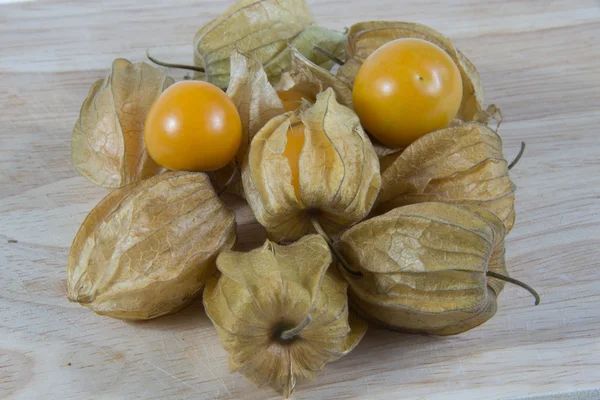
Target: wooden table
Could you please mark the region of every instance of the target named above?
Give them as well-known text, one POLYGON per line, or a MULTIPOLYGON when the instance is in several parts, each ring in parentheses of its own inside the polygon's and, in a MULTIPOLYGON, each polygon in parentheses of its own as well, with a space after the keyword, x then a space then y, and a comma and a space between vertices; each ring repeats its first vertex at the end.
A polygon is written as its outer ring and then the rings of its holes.
MULTIPOLYGON (((446 338, 407 335, 373 328, 352 354, 328 366, 314 382, 298 389, 296 399, 328 398, 466 400, 531 398, 560 399, 600 399, 600 92, 600 4, 597 0, 547 1, 315 0, 309 2, 319 23, 337 29, 361 20, 398 19, 422 22, 448 34, 479 68, 489 101, 500 105, 506 118, 501 128, 507 159, 516 155, 521 140, 528 142, 527 153, 511 175, 519 187, 517 201, 518 221, 506 244, 510 274, 534 285, 542 295, 542 304, 534 308, 530 295, 510 284, 501 296, 497 316, 482 326, 459 336, 446 338)), ((74 1, 10 2, 0 5, 0 393, 2 399, 254 399, 277 398, 271 389, 256 389, 240 374, 228 374, 226 356, 199 300, 175 315, 144 323, 129 323, 102 317, 66 300, 65 262, 72 238, 88 211, 107 193, 79 176, 70 165, 70 132, 92 81, 105 76, 114 57, 143 60, 146 47, 164 59, 190 61, 193 35, 199 27, 222 12, 231 1, 117 1, 95 2, 74 1)), ((250 210, 237 204, 241 247, 253 248, 265 238, 250 210)))

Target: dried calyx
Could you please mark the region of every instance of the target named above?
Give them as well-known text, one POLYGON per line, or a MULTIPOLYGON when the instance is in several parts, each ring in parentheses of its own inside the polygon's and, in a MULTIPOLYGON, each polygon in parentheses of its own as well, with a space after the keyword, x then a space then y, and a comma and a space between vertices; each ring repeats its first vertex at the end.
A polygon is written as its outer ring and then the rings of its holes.
POLYGON ((373 214, 378 215, 403 205, 434 201, 456 204, 477 205, 490 211, 502 220, 508 233, 512 228, 515 220, 514 202, 516 187, 509 176, 508 165, 502 151, 502 141, 497 133, 485 125, 472 122, 442 129, 426 134, 410 145, 402 152, 389 155, 381 159, 382 171, 382 188, 373 214))
POLYGON ((508 277, 505 265, 504 225, 494 214, 480 207, 469 205, 458 206, 442 203, 422 203, 396 208, 385 214, 357 224, 342 235, 340 241, 340 249, 351 265, 363 272, 363 277, 355 278, 342 271, 350 286, 350 301, 359 313, 388 327, 399 330, 444 335, 450 335, 463 332, 481 324, 493 316, 496 311, 496 300, 506 281, 518 284, 527 289, 539 300, 537 293, 527 285, 508 277))
POLYGON ((143 128, 147 112, 154 101, 174 81, 161 70, 144 63, 131 63, 124 59, 116 59, 113 63, 110 75, 104 79, 95 82, 82 106, 79 117, 73 129, 71 155, 74 168, 87 179, 96 184, 109 188, 116 188, 148 178, 165 170, 154 162, 147 152, 143 140, 143 128))
POLYGON ((339 104, 331 88, 318 95, 315 104, 299 110, 298 113, 289 113, 273 118, 255 136, 242 169, 243 181, 246 198, 257 219, 265 228, 269 237, 278 242, 296 240, 307 234, 315 232, 315 220, 329 236, 334 237, 350 225, 363 219, 369 212, 379 191, 380 184, 379 163, 371 144, 361 127, 358 118, 352 110, 339 104), (294 129, 298 124, 304 127, 298 131, 294 129), (294 146, 294 151, 287 151, 288 146, 294 146), (293 137, 296 133, 299 137, 296 142, 293 137), (297 175, 297 185, 292 180, 297 175))
POLYGON ((215 261, 218 254, 234 245, 236 237, 236 227, 234 214, 226 208, 216 195, 207 176, 203 173, 169 172, 115 190, 108 195, 89 213, 78 232, 71 247, 67 267, 68 296, 71 301, 77 302, 100 314, 122 319, 151 319, 179 310, 195 297, 215 271, 215 261))
POLYGON ((251 141, 259 130, 271 119, 285 112, 284 107, 276 91, 270 83, 266 74, 260 62, 242 54, 235 50, 230 56, 230 66, 231 76, 228 86, 227 93, 237 107, 242 123, 242 142, 235 159, 227 166, 215 172, 216 178, 216 184, 220 189, 224 188, 226 182, 233 176, 233 180, 230 184, 228 192, 244 197, 240 171, 236 172, 236 165, 241 165, 247 154, 251 141))
POLYGON ((311 103, 313 103, 319 93, 330 88, 334 91, 337 101, 342 105, 353 108, 352 89, 328 70, 314 63, 295 48, 291 48, 291 66, 290 71, 283 74, 280 80, 275 86, 278 91, 285 90, 294 91, 303 94, 305 98, 312 99, 311 103))
POLYGON ((268 241, 261 247, 247 253, 223 252, 217 260, 217 266, 222 275, 209 281, 204 294, 204 304, 207 312, 217 330, 222 344, 229 354, 230 367, 231 371, 239 371, 258 386, 269 385, 287 398, 291 396, 297 384, 310 381, 327 363, 337 359, 352 350, 363 336, 367 326, 361 321, 349 316, 346 292, 347 285, 334 269, 328 268, 331 262, 331 254, 325 241, 319 235, 309 235, 288 246, 281 246, 268 241))
POLYGON ((290 46, 296 48, 305 56, 318 65, 329 68, 334 64, 328 58, 312 49, 315 44, 338 56, 344 53, 345 34, 314 25, 314 20, 307 5, 304 0, 243 0, 229 7, 222 15, 199 30, 194 39, 195 63, 205 69, 205 76, 208 81, 223 88, 227 87, 230 77, 230 63, 229 58, 232 51, 236 50, 261 63, 270 80, 276 81, 283 72, 290 69, 290 46), (267 29, 269 33, 268 38, 263 34, 267 29))

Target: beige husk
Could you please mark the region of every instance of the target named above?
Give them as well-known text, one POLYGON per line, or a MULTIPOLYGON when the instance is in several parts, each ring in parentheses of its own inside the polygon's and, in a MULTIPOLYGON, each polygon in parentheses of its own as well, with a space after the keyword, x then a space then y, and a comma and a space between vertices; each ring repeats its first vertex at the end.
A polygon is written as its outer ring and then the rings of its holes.
POLYGON ((242 177, 246 198, 258 221, 265 227, 270 238, 278 242, 295 240, 314 231, 310 218, 315 217, 328 234, 335 236, 348 226, 361 220, 369 213, 380 188, 379 162, 370 142, 361 127, 358 118, 353 111, 337 103, 332 88, 318 95, 315 104, 299 111, 298 115, 292 113, 284 114, 269 121, 254 138, 242 170, 242 177), (291 180, 291 171, 287 158, 282 155, 287 142, 287 130, 291 125, 303 123, 305 127, 305 140, 299 160, 299 200, 296 196, 291 180))
POLYGON ((177 311, 195 297, 215 271, 215 261, 218 254, 234 245, 236 237, 236 227, 234 214, 226 208, 216 195, 207 176, 202 173, 169 172, 117 189, 104 198, 88 215, 81 226, 72 244, 67 265, 68 296, 71 301, 80 303, 99 314, 122 319, 150 319, 177 311))
POLYGON ((150 177, 164 170, 153 161, 147 152, 143 140, 143 129, 147 112, 154 101, 167 87, 173 83, 173 79, 165 74, 162 70, 143 63, 131 63, 124 59, 116 59, 113 63, 111 73, 107 78, 95 82, 82 106, 79 117, 73 129, 71 155, 74 168, 87 179, 96 184, 109 188, 117 188, 150 177))
POLYGON ((217 258, 217 266, 222 275, 209 281, 204 293, 204 303, 206 311, 217 330, 221 343, 229 354, 230 369, 241 373, 258 386, 268 385, 287 398, 291 396, 296 385, 310 381, 327 363, 335 360, 351 351, 361 339, 367 326, 356 318, 349 318, 346 292, 347 286, 334 269, 328 269, 331 262, 331 253, 324 239, 316 235, 310 235, 289 246, 281 246, 267 240, 262 247, 246 253, 226 251, 217 258))
POLYGON ((270 83, 261 63, 257 60, 246 56, 235 50, 231 55, 231 78, 227 90, 227 94, 236 106, 242 122, 242 131, 243 135, 241 144, 235 159, 227 166, 215 172, 217 188, 222 189, 234 174, 233 180, 228 188, 229 192, 243 197, 243 189, 240 178, 241 165, 247 153, 250 144, 254 136, 269 120, 278 115, 284 113, 283 105, 278 96, 276 91, 270 83))
POLYGON ((344 50, 345 34, 314 25, 314 20, 307 5, 304 0, 242 0, 228 8, 223 14, 200 29, 194 39, 194 62, 205 69, 205 77, 209 82, 226 89, 230 78, 230 56, 232 51, 236 50, 256 60, 262 64, 269 79, 275 81, 284 71, 288 70, 291 62, 290 58, 289 45, 296 48, 315 63, 326 68, 331 68, 333 62, 315 51, 312 46, 317 45, 337 55, 343 54, 344 50))
POLYGON ((319 66, 304 56, 297 49, 291 48, 291 67, 290 71, 283 74, 281 79, 275 87, 277 91, 290 90, 296 91, 305 94, 306 97, 314 101, 318 93, 330 88, 335 92, 337 101, 341 104, 353 109, 352 90, 348 86, 328 70, 319 66))
POLYGON ((374 210, 374 214, 381 214, 399 206, 416 203, 434 201, 461 204, 477 205, 491 211, 504 222, 508 233, 512 228, 515 220, 514 206, 516 186, 509 177, 508 164, 502 153, 502 142, 500 136, 487 126, 476 122, 471 122, 443 129, 424 135, 406 148, 403 152, 390 155, 381 160, 382 170, 382 181, 381 192, 374 210))
POLYGON ((485 276, 489 270, 506 276, 504 242, 505 230, 501 221, 491 213, 482 208, 471 206, 460 207, 443 203, 422 203, 397 208, 383 215, 360 223, 345 232, 340 238, 340 248, 350 265, 363 273, 362 277, 351 276, 339 268, 349 284, 349 294, 353 305, 359 313, 388 327, 404 331, 446 335, 461 333, 485 322, 495 314, 497 297, 504 285, 502 281, 485 276))

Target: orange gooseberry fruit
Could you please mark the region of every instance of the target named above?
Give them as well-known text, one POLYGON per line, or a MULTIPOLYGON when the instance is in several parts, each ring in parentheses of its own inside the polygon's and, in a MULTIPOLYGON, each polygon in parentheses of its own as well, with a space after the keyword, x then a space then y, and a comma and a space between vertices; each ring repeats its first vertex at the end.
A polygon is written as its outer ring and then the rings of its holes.
POLYGON ((379 48, 370 55, 361 66, 355 78, 353 89, 353 98, 355 110, 364 128, 374 137, 386 146, 394 148, 404 148, 424 134, 448 126, 455 117, 460 107, 463 89, 461 75, 456 63, 444 50, 432 43, 421 39, 405 38, 389 42, 379 48))
MULTIPOLYGON (((301 204, 299 188, 299 159, 305 139, 305 129, 304 124, 300 123, 289 127, 286 133, 287 139, 286 146, 282 155, 286 157, 291 170, 291 184, 293 185, 296 198, 301 204)), ((282 102, 285 112, 294 111, 299 108, 303 101, 306 100, 312 103, 316 99, 308 94, 293 89, 291 90, 277 92, 278 96, 282 102)))
POLYGON ((291 90, 282 91, 276 92, 281 101, 286 112, 293 111, 299 108, 304 99, 314 104, 315 98, 311 98, 311 96, 305 93, 291 89, 291 90))
POLYGON ((287 158, 291 171, 291 182, 294 188, 295 194, 298 201, 301 202, 299 188, 299 161, 300 155, 305 139, 305 126, 301 123, 299 124, 290 126, 287 131, 287 141, 286 146, 282 155, 287 158))
POLYGON ((224 167, 233 159, 237 152, 242 140, 242 124, 237 108, 228 96, 216 86, 207 82, 190 80, 176 83, 166 89, 152 105, 147 115, 144 130, 144 141, 149 154, 158 164, 171 170, 210 171, 224 167))

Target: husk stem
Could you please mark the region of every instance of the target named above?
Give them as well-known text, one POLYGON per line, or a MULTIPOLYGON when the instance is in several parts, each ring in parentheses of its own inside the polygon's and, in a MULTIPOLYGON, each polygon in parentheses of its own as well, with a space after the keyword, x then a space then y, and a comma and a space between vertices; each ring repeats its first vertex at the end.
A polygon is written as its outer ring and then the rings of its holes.
POLYGON ((200 72, 204 73, 205 69, 202 67, 191 65, 172 63, 168 63, 157 59, 149 55, 149 50, 146 50, 146 55, 149 60, 155 64, 165 67, 196 71, 196 72, 200 72))
POLYGON ((343 65, 345 61, 343 61, 330 52, 320 47, 315 45, 313 48, 314 50, 328 58, 332 61, 339 65, 343 65))
POLYGON ((311 317, 309 313, 307 316, 300 324, 293 328, 281 332, 280 336, 280 340, 285 341, 290 341, 296 336, 311 322, 311 317))
POLYGON ((521 143, 521 147, 519 152, 513 161, 509 164, 508 169, 509 170, 511 170, 519 161, 523 155, 525 150, 526 146, 525 142, 522 141, 521 143))
POLYGON ((535 304, 536 306, 540 304, 540 297, 536 290, 535 290, 530 286, 516 279, 500 274, 491 271, 487 271, 487 276, 491 277, 520 286, 528 291, 534 296, 535 300, 535 304))

